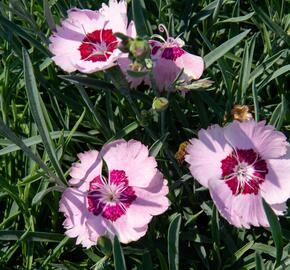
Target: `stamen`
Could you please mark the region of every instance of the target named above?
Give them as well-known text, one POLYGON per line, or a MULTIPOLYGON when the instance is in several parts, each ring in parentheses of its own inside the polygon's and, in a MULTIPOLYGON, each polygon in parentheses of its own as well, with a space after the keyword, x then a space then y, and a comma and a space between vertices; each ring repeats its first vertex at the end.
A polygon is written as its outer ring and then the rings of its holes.
POLYGON ((163 24, 159 24, 158 28, 160 32, 163 32, 161 33, 165 32, 167 41, 169 42, 169 37, 170 39, 169 33, 165 25, 163 24))
POLYGON ((227 157, 222 161, 223 180, 224 180, 232 191, 235 196, 242 194, 257 194, 260 188, 260 184, 265 181, 265 177, 268 172, 267 165, 265 161, 252 149, 239 149, 233 148, 233 152, 227 157), (260 175, 256 175, 257 172, 260 175))
POLYGON ((157 34, 153 34, 151 37, 151 39, 156 38, 158 38, 159 39, 165 43, 166 43, 166 41, 161 35, 157 34))

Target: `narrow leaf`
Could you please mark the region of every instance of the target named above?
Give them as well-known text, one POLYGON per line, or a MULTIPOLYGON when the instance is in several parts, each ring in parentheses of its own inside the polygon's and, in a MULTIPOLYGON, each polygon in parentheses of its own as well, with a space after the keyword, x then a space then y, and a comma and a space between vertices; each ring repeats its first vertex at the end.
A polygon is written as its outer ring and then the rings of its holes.
POLYGON ((76 84, 99 90, 102 90, 111 91, 115 89, 114 85, 110 83, 104 81, 89 77, 85 76, 73 75, 60 75, 59 77, 74 84, 76 84))
MULTIPOLYGON (((63 234, 56 233, 40 232, 30 232, 32 231, 28 232, 25 238, 26 239, 33 241, 40 242, 59 242, 64 238, 63 234)), ((26 231, 15 231, 9 230, 11 231, 4 230, 2 231, 0 231, 0 240, 2 241, 6 241, 17 240, 21 238, 26 231)))
POLYGON ((226 23, 236 23, 244 21, 246 21, 252 17, 255 13, 256 12, 252 12, 248 14, 243 16, 234 17, 227 19, 226 19, 222 21, 217 22, 217 24, 226 23))
MULTIPOLYGON (((75 132, 71 134, 72 131, 54 131, 49 133, 52 139, 57 139, 63 136, 65 138, 70 136, 74 138, 81 137, 79 138, 86 139, 92 142, 101 143, 96 137, 91 135, 79 132, 75 132)), ((31 146, 36 145, 43 142, 42 141, 41 136, 37 135, 38 136, 33 136, 29 138, 23 139, 22 140, 22 141, 19 139, 22 143, 28 147, 31 146)), ((0 150, 0 156, 22 149, 16 144, 8 144, 6 147, 0 150)), ((1 127, 1 123, 0 121, 0 125, 1 127)), ((80 118, 81 119, 82 115, 80 118)))
POLYGON ((50 136, 44 117, 40 102, 40 98, 36 83, 32 65, 30 58, 26 50, 23 47, 23 58, 24 74, 26 90, 29 102, 31 112, 43 142, 45 148, 52 164, 58 175, 61 181, 57 181, 59 185, 64 185, 66 181, 57 157, 53 142, 50 136))
POLYGON ((168 132, 165 134, 159 139, 153 143, 149 150, 150 157, 151 156, 156 157, 162 148, 169 134, 169 132, 168 132))
POLYGON ((20 27, 7 19, 0 14, 0 24, 1 24, 5 27, 12 33, 21 37, 27 41, 41 52, 46 56, 50 57, 51 56, 49 52, 35 39, 26 32, 20 27))
POLYGON ((114 260, 115 270, 126 270, 126 266, 124 257, 122 249, 119 241, 117 236, 114 237, 113 246, 113 254, 114 260))
POLYGON ((290 71, 290 64, 289 64, 287 65, 286 65, 280 68, 271 74, 270 76, 266 77, 266 78, 258 87, 259 91, 261 89, 274 79, 290 71))
POLYGON ((62 187, 56 186, 52 186, 54 187, 51 187, 47 189, 41 191, 36 194, 33 199, 31 204, 34 205, 38 203, 49 193, 53 191, 57 191, 62 192, 64 191, 64 188, 62 187))
POLYGON ((213 64, 216 61, 223 56, 246 37, 250 30, 247 30, 242 33, 236 36, 225 42, 218 47, 216 48, 206 55, 204 57, 205 64, 206 68, 207 68, 213 64))
POLYGON ((45 17, 48 25, 51 30, 53 31, 57 28, 56 27, 51 11, 49 7, 48 0, 43 0, 43 8, 45 17))
POLYGON ((82 97, 85 104, 86 104, 87 108, 93 117, 93 120, 95 120, 95 123, 99 131, 103 133, 104 135, 104 137, 109 138, 111 133, 102 117, 95 109, 88 95, 85 90, 82 86, 77 86, 78 89, 82 97))
POLYGON ((133 20, 134 20, 136 28, 138 35, 142 37, 147 35, 151 34, 147 26, 144 14, 145 8, 145 4, 143 0, 133 0, 132 3, 133 20))
POLYGON ((36 162, 46 173, 52 177, 52 178, 57 179, 57 178, 49 169, 38 156, 33 153, 25 144, 21 139, 17 137, 15 133, 8 128, 2 121, 0 118, 0 134, 1 134, 6 137, 13 142, 17 146, 21 149, 22 149, 25 154, 30 158, 36 162))
POLYGON ((169 270, 178 270, 179 268, 179 234, 181 222, 181 216, 179 213, 171 222, 169 226, 168 233, 168 254, 169 270))
POLYGON ((263 262, 262 258, 259 252, 256 252, 255 257, 256 268, 254 269, 259 270, 265 270, 265 266, 263 262))
POLYGON ((280 264, 283 252, 283 243, 281 227, 279 222, 278 218, 270 206, 263 200, 263 205, 268 221, 270 225, 270 228, 275 245, 276 249, 276 266, 278 266, 280 264))

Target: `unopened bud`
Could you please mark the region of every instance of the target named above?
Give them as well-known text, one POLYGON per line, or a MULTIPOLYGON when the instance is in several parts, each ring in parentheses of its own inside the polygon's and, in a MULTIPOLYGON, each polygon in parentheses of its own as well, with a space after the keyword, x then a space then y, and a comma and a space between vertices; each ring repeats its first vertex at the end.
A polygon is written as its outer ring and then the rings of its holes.
POLYGON ((130 42, 133 39, 127 36, 122 33, 116 32, 118 33, 114 33, 114 37, 115 36, 120 39, 121 39, 121 41, 118 46, 118 49, 124 53, 128 53, 129 52, 130 42))
POLYGON ((131 55, 133 58, 144 59, 150 54, 150 48, 148 43, 146 40, 139 38, 137 38, 133 40, 130 40, 129 51, 131 55))
POLYGON ((165 97, 155 97, 152 104, 152 108, 158 112, 162 112, 162 111, 166 110, 169 104, 168 98, 167 100, 165 97))

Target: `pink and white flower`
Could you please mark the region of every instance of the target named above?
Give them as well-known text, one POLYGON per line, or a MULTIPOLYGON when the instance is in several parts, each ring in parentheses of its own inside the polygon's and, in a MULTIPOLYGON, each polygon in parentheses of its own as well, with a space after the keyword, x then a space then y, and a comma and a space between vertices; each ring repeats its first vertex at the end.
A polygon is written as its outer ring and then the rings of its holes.
POLYGON ((96 244, 98 238, 104 235, 112 239, 116 234, 122 243, 127 243, 131 241, 135 241, 146 234, 148 224, 151 220, 153 216, 159 215, 166 211, 169 206, 169 202, 166 196, 168 192, 167 182, 163 177, 160 171, 156 168, 157 164, 154 157, 149 156, 148 148, 138 141, 132 140, 128 141, 122 140, 118 140, 104 146, 100 152, 94 150, 79 154, 80 163, 73 164, 70 172, 71 180, 69 181, 72 186, 66 189, 63 194, 60 203, 60 211, 64 213, 66 219, 63 224, 69 237, 77 237, 77 244, 81 244, 87 248, 96 244), (103 160, 105 161, 107 169, 107 176, 104 176, 103 160))
MULTIPOLYGON (((165 40, 161 35, 153 35, 152 38, 159 38, 162 42, 152 39, 149 42, 151 49, 151 58, 153 61, 153 77, 156 83, 156 85, 159 91, 168 90, 180 73, 183 71, 179 79, 186 82, 189 82, 193 80, 198 80, 202 75, 204 68, 204 62, 201 57, 191 54, 183 50, 184 42, 178 37, 176 38, 170 37, 165 25, 159 25, 159 30, 166 33, 167 39, 165 40)), ((135 88, 143 81, 147 85, 151 86, 148 74, 143 77, 134 78, 126 73, 132 61, 130 60, 120 59, 119 64, 123 72, 126 76, 132 87, 135 88)))
POLYGON ((290 147, 283 133, 275 130, 273 126, 269 125, 265 125, 265 120, 257 123, 253 120, 248 120, 243 122, 235 121, 223 128, 215 124, 206 130, 201 130, 198 135, 198 139, 192 139, 187 149, 187 153, 185 160, 189 163, 191 173, 198 182, 209 189, 212 198, 222 216, 235 226, 249 228, 251 225, 268 227, 269 225, 265 212, 263 208, 262 199, 266 201, 277 215, 282 215, 287 207, 286 202, 290 196, 290 147))
POLYGON ((84 73, 91 73, 109 68, 116 64, 116 61, 120 56, 122 52, 118 49, 119 39, 113 35, 116 31, 132 37, 136 36, 135 24, 131 22, 128 27, 127 10, 127 6, 124 0, 118 2, 115 0, 110 0, 108 6, 102 3, 102 8, 96 11, 74 8, 68 11, 68 18, 62 21, 61 26, 57 26, 56 30, 50 38, 49 50, 55 55, 52 58, 57 65, 67 72, 72 72, 77 70, 84 73))

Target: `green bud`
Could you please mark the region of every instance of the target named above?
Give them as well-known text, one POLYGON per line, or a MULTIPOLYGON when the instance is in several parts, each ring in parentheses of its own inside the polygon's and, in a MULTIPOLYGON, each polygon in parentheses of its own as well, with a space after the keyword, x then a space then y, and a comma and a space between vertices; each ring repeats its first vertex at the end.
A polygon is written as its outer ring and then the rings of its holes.
POLYGON ((97 241, 97 243, 98 247, 103 254, 107 256, 110 256, 112 253, 112 245, 111 240, 104 236, 100 236, 97 241))
POLYGON ((150 54, 150 48, 148 42, 145 40, 137 37, 136 39, 132 40, 129 41, 129 50, 130 54, 133 58, 144 59, 150 54))
POLYGON ((156 112, 161 112, 167 109, 167 108, 169 104, 169 100, 164 97, 155 97, 153 101, 152 106, 153 110, 158 111, 156 112))
POLYGON ((117 32, 113 34, 115 35, 113 36, 115 36, 120 39, 121 39, 121 41, 118 46, 118 49, 122 51, 124 53, 129 53, 130 41, 133 39, 127 36, 122 33, 117 32))

